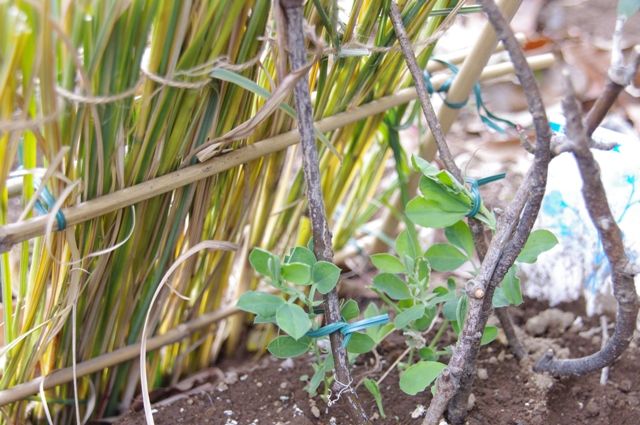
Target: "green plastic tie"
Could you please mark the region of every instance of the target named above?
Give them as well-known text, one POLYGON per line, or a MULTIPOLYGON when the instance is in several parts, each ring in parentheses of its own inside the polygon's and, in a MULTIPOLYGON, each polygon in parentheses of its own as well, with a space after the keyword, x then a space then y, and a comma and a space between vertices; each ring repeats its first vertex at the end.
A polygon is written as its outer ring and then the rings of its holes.
MULTIPOLYGON (((44 215, 48 214, 55 204, 56 201, 50 191, 45 187, 42 188, 39 199, 35 201, 34 208, 40 215, 44 215)), ((65 229, 67 225, 66 219, 61 209, 58 209, 55 216, 58 226, 58 230, 60 231, 65 229)), ((34 181, 34 186, 36 190, 38 190, 39 182, 34 181)))
POLYGON ((480 186, 506 178, 506 173, 500 173, 498 174, 478 179, 472 178, 465 178, 466 182, 470 184, 470 188, 472 200, 472 206, 470 211, 465 216, 473 218, 479 212, 482 202, 480 194, 479 187, 480 186))
POLYGON ((388 314, 383 314, 355 322, 350 324, 344 321, 336 322, 326 325, 318 329, 307 332, 306 335, 313 338, 318 338, 326 336, 339 331, 344 335, 343 347, 347 346, 353 333, 371 327, 385 324, 389 322, 389 318, 388 314))
MULTIPOLYGON (((477 81, 473 87, 477 111, 480 118, 483 123, 497 132, 504 133, 505 131, 497 122, 503 123, 509 127, 516 128, 516 124, 508 120, 499 117, 489 111, 483 99, 480 85, 477 81)), ((428 92, 432 94, 436 92, 441 93, 446 93, 450 88, 459 70, 457 66, 441 59, 431 58, 433 60, 446 66, 453 74, 449 79, 447 79, 436 91, 431 82, 431 74, 425 69, 423 75, 428 92)), ((443 96, 443 103, 452 109, 460 109, 467 105, 468 98, 462 102, 450 102, 443 96)))

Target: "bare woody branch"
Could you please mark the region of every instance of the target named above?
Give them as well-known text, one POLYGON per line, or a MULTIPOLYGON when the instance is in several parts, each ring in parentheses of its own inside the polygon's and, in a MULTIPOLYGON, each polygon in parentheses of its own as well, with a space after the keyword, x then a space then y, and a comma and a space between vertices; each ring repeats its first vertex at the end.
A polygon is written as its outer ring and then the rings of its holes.
POLYGON ((475 375, 475 364, 479 349, 481 336, 490 312, 493 292, 515 260, 525 243, 538 213, 546 185, 548 165, 551 157, 550 146, 551 133, 542 100, 531 69, 527 66, 525 57, 509 26, 492 0, 480 0, 482 5, 497 33, 508 51, 520 82, 526 95, 530 113, 532 114, 536 135, 535 155, 533 165, 527 174, 523 183, 499 220, 495 235, 490 244, 478 276, 468 284, 469 309, 463 329, 448 366, 438 380, 437 386, 438 390, 428 410, 424 424, 436 424, 448 406, 448 418, 453 424, 462 423, 466 414, 467 397, 475 375), (484 291, 484 297, 479 299, 473 295, 484 291))
MULTIPOLYGON (((298 130, 300 134, 303 157, 303 165, 309 212, 311 221, 315 255, 320 260, 331 262, 333 258, 332 237, 327 221, 320 182, 320 174, 313 122, 313 115, 307 77, 306 75, 299 80, 294 89, 295 104, 298 120, 298 130)), ((349 369, 346 352, 342 344, 343 338, 341 333, 335 332, 330 335, 330 339, 335 368, 334 391, 346 399, 354 424, 369 424, 365 411, 359 402, 356 394, 351 385, 352 380, 349 369)), ((281 0, 280 4, 285 12, 287 23, 287 32, 289 56, 292 69, 299 69, 305 66, 307 54, 304 41, 303 20, 303 0, 281 0)), ((341 321, 339 302, 336 288, 325 296, 326 323, 332 323, 341 321)))
MULTIPOLYGON (((395 1, 391 1, 390 17, 408 67, 413 78, 420 103, 426 120, 433 135, 441 158, 446 168, 460 183, 464 185, 464 179, 452 156, 448 147, 444 133, 430 100, 429 94, 414 52, 406 31, 399 8, 395 1)), ((498 317, 504 329, 515 355, 521 358, 524 354, 524 349, 515 335, 511 318, 507 309, 499 309, 498 317)), ((475 247, 481 262, 486 252, 486 242, 484 238, 484 226, 476 219, 470 217, 469 222, 472 231, 475 247)))
POLYGON ((566 129, 568 137, 572 142, 572 152, 576 160, 583 182, 582 192, 587 210, 602 242, 603 248, 612 269, 613 290, 618 306, 615 329, 613 335, 601 350, 583 358, 558 360, 554 358, 552 351, 547 352, 537 363, 534 370, 540 372, 548 372, 555 375, 581 375, 598 370, 613 363, 629 345, 635 329, 638 312, 638 304, 633 275, 629 271, 629 261, 626 255, 621 232, 611 212, 600 176, 600 169, 591 152, 588 133, 583 123, 581 110, 568 77, 565 75, 567 97, 563 100, 563 110, 567 120, 566 129))

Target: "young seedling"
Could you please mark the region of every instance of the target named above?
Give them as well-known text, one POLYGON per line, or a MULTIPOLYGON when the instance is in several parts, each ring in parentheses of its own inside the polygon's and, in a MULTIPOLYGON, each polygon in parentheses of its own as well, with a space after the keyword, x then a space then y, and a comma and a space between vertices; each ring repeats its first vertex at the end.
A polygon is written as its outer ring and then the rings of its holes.
MULTIPOLYGON (((396 255, 385 253, 372 255, 371 261, 380 272, 373 280, 372 288, 395 314, 394 327, 404 335, 409 361, 397 363, 401 370, 400 387, 406 393, 414 395, 424 390, 432 384, 446 365, 438 360, 451 354, 451 347, 440 347, 440 338, 449 326, 459 335, 466 317, 468 304, 469 290, 460 291, 452 277, 447 278, 446 284, 433 283, 431 277, 432 270, 443 273, 456 271, 466 264, 472 265, 465 270, 471 275, 471 283, 479 268, 474 259, 475 250, 472 233, 465 220, 470 210, 476 209, 478 219, 491 228, 495 228, 495 217, 483 204, 478 205, 471 190, 459 184, 448 172, 439 170, 419 157, 413 157, 412 162, 415 170, 421 173, 420 194, 407 204, 407 215, 412 222, 423 227, 443 229, 448 243, 436 243, 424 251, 411 227, 401 232, 395 242, 396 255), (431 341, 426 340, 425 331, 430 330, 441 314, 441 319, 438 330, 431 341)), ((523 300, 515 264, 508 272, 493 296, 493 307, 499 307, 522 304, 523 300)), ((530 263, 535 261, 539 254, 552 248, 558 242, 553 234, 545 230, 539 230, 532 233, 517 261, 530 263)), ((480 345, 488 344, 496 338, 498 331, 495 326, 485 326, 480 345)))
POLYGON ((388 319, 386 315, 381 315, 371 310, 366 311, 364 320, 348 324, 360 315, 358 304, 353 300, 343 300, 340 310, 342 322, 321 326, 321 320, 324 312, 321 307, 323 301, 317 298, 316 294, 324 295, 333 290, 339 281, 341 270, 335 265, 325 261, 318 261, 312 250, 307 247, 299 246, 294 248, 282 259, 270 252, 255 247, 250 254, 249 261, 256 272, 265 277, 269 284, 278 291, 277 295, 260 291, 248 291, 241 296, 237 304, 240 309, 256 315, 254 322, 258 324, 270 323, 276 325, 284 335, 279 335, 269 343, 267 349, 274 356, 280 358, 288 358, 300 356, 308 352, 315 353, 314 373, 307 385, 307 390, 311 395, 315 395, 320 384, 325 381, 325 396, 330 386, 330 380, 333 379, 334 361, 332 354, 325 349, 328 345, 316 343, 316 338, 322 338, 337 330, 342 333, 347 351, 352 362, 358 355, 371 351, 392 329, 392 325, 384 325, 388 319))

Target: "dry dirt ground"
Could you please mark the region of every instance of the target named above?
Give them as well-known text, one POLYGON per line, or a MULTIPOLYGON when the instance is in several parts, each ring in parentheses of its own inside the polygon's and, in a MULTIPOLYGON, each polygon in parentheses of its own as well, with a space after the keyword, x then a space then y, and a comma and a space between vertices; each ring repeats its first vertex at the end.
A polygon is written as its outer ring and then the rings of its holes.
MULTIPOLYGON (((556 379, 532 373, 512 357, 500 337, 482 351, 479 365, 479 371, 473 392, 473 404, 468 420, 469 425, 500 424, 555 425, 604 424, 633 425, 640 423, 640 381, 636 379, 640 354, 637 336, 631 347, 610 370, 608 384, 600 385, 600 373, 577 378, 556 379)), ((303 374, 309 376, 313 373, 307 356, 287 362, 268 357, 257 363, 230 361, 202 374, 205 378, 190 391, 177 394, 153 407, 158 410, 154 415, 157 424, 213 424, 217 425, 282 424, 300 425, 323 424, 351 424, 340 402, 329 410, 320 396, 312 400, 304 390, 303 374)), ((584 307, 577 302, 558 306, 559 310, 550 310, 540 302, 528 300, 514 318, 525 331, 523 337, 534 358, 546 347, 553 346, 574 357, 591 353, 599 347, 601 332, 597 318, 583 319, 584 307), (524 322, 523 317, 537 317, 535 321, 524 322)), ((421 406, 427 406, 430 396, 423 393, 413 397, 402 393, 398 386, 398 375, 394 371, 382 382, 383 402, 386 418, 381 418, 371 395, 361 386, 357 391, 370 415, 380 424, 421 424, 421 406)), ((359 361, 354 370, 355 383, 366 374, 376 380, 404 349, 400 338, 391 338, 377 349, 382 357, 379 370, 374 367, 375 359, 369 354, 359 361)), ((131 412, 118 421, 120 425, 145 424, 143 414, 140 410, 131 412)))

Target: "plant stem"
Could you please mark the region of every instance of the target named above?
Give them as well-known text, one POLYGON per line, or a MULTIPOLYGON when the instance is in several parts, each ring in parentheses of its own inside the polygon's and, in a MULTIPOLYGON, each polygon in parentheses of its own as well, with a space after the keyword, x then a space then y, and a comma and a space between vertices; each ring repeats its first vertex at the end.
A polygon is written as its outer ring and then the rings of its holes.
POLYGON ((440 339, 443 335, 449 323, 448 319, 444 319, 433 338, 428 346, 428 347, 433 349, 436 346, 440 339))
MULTIPOLYGON (((323 197, 321 188, 319 167, 313 122, 313 113, 308 84, 308 79, 305 74, 296 84, 294 90, 294 96, 303 156, 303 167, 314 246, 314 252, 318 260, 333 262, 332 237, 326 217, 323 197)), ((345 397, 350 410, 350 415, 356 424, 369 424, 366 413, 360 404, 356 394, 351 385, 352 380, 349 369, 346 351, 342 344, 343 338, 341 332, 335 332, 330 335, 330 339, 334 362, 335 375, 334 390, 345 397)), ((307 53, 305 46, 303 26, 303 0, 281 0, 280 4, 285 12, 287 23, 287 31, 290 65, 293 70, 299 69, 305 66, 307 53)), ((325 317, 327 323, 334 323, 341 320, 337 290, 335 288, 325 296, 325 317)))

